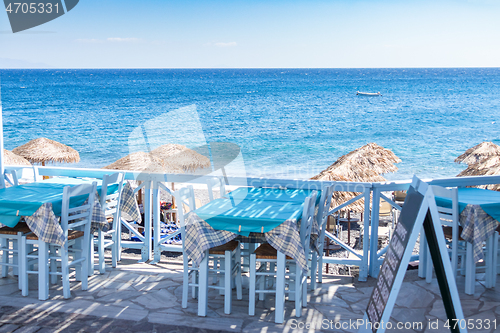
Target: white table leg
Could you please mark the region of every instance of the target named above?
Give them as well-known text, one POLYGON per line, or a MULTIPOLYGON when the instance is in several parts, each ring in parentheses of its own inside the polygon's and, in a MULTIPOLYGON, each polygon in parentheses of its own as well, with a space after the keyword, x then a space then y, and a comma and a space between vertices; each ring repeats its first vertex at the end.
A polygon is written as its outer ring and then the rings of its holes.
POLYGON ((486 264, 485 281, 485 287, 488 288, 493 288, 495 284, 494 283, 495 279, 494 278, 494 261, 493 259, 494 255, 493 251, 494 249, 493 245, 494 239, 494 234, 487 239, 486 244, 486 254, 485 259, 486 261, 485 266, 486 264))
POLYGON ((40 241, 38 249, 38 284, 39 300, 44 300, 48 299, 49 289, 49 280, 48 257, 48 244, 44 242, 40 241))
POLYGON ((467 242, 466 265, 465 288, 465 293, 469 295, 473 295, 475 291, 475 262, 473 256, 473 244, 467 242))

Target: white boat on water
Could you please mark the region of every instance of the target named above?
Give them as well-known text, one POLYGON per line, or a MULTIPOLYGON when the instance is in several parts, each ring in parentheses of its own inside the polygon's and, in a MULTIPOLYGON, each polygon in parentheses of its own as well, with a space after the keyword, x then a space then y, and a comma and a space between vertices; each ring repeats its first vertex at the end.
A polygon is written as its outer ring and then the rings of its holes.
POLYGON ((374 93, 363 92, 357 91, 357 94, 355 95, 366 96, 382 96, 382 94, 380 92, 374 93))

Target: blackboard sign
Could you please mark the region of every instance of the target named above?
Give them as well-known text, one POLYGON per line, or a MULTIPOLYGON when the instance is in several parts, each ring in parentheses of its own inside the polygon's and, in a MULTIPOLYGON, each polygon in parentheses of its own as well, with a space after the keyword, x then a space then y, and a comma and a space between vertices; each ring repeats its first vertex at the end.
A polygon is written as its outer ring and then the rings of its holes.
MULTIPOLYGON (((392 237, 375 286, 368 304, 362 325, 357 332, 364 333, 383 333, 388 326, 391 314, 409 262, 416 240, 423 225, 431 252, 437 278, 448 318, 452 323, 464 318, 455 281, 448 256, 444 237, 433 193, 427 184, 415 177, 408 191, 399 220, 392 237)), ((460 330, 459 325, 450 328, 452 332, 465 333, 466 329, 460 330)))

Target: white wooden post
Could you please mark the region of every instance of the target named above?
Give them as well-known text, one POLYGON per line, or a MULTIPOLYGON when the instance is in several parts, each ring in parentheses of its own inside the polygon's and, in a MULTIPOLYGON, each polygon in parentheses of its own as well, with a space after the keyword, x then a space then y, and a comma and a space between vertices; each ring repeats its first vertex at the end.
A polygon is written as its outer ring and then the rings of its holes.
POLYGON ((160 190, 157 181, 153 181, 153 190, 152 188, 153 196, 153 200, 152 204, 153 208, 153 239, 154 237, 153 246, 154 257, 153 264, 160 262, 161 258, 160 235, 161 237, 160 228, 160 190))
POLYGON ((152 239, 151 235, 152 223, 152 218, 151 214, 152 210, 152 203, 151 192, 152 184, 151 180, 145 181, 144 194, 144 221, 145 235, 144 233, 145 238, 144 243, 141 249, 141 262, 146 262, 151 259, 152 239))
POLYGON ((380 194, 380 188, 374 188, 373 191, 371 222, 370 252, 369 274, 373 277, 377 277, 379 272, 380 266, 378 262, 378 254, 377 256, 378 248, 378 236, 379 216, 380 194))
POLYGON ((359 268, 359 276, 358 281, 367 281, 368 272, 369 266, 369 252, 371 239, 370 236, 370 198, 371 188, 365 186, 364 193, 364 210, 363 223, 364 227, 363 244, 363 255, 360 267, 359 268))

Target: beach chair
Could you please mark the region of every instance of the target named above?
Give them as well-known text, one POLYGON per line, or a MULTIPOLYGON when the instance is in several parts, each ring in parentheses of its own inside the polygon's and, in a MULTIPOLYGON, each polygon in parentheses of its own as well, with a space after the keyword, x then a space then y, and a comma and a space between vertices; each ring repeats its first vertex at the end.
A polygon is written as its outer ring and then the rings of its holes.
MULTIPOLYGON (((272 293, 277 293, 278 290, 283 290, 279 294, 294 293, 296 317, 300 317, 302 312, 302 307, 307 307, 307 274, 303 274, 302 270, 291 257, 286 256, 286 260, 285 267, 289 268, 288 273, 282 274, 278 274, 279 267, 278 263, 278 252, 270 244, 266 243, 259 246, 250 256, 249 316, 255 315, 256 293, 259 293, 259 300, 264 300, 265 294, 272 293), (291 282, 295 285, 287 290, 285 286, 286 275, 291 282), (275 285, 275 289, 268 289, 267 278, 272 278, 276 282, 271 284, 270 288, 275 285), (277 277, 281 275, 282 281, 277 277), (256 288, 258 281, 259 289, 256 288), (259 263, 259 267, 257 270, 257 263, 259 263)), ((305 201, 300 226, 300 240, 304 249, 309 249, 311 230, 314 218, 314 212, 317 193, 315 190, 312 195, 306 198, 305 201)), ((284 299, 275 296, 275 323, 283 323, 284 319, 284 299)))
POLYGON ((22 281, 22 296, 28 296, 28 274, 38 274, 38 292, 40 300, 46 300, 49 295, 49 276, 56 276, 51 282, 56 282, 58 276, 62 276, 63 296, 66 300, 71 297, 69 281, 69 270, 74 267, 76 271, 76 278, 81 281, 82 290, 88 290, 88 267, 90 239, 90 228, 97 184, 95 183, 75 186, 66 186, 63 191, 61 219, 61 227, 66 240, 63 246, 57 244, 47 243, 39 239, 33 232, 22 237, 22 244, 23 250, 27 250, 29 246, 34 247, 21 258, 21 268, 20 272, 24 275, 22 281), (82 204, 70 208, 70 200, 81 202, 81 196, 88 198, 82 204), (29 270, 33 261, 37 262, 38 270, 29 270), (60 271, 58 267, 58 261, 60 265, 60 271))

